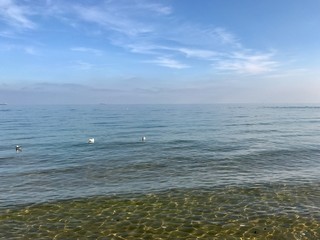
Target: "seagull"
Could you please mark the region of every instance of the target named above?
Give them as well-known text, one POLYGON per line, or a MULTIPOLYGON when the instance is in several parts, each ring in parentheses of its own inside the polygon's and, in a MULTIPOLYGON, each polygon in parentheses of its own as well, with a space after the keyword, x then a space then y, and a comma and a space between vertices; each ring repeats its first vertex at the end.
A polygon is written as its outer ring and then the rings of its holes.
POLYGON ((22 151, 22 147, 18 145, 16 145, 16 151, 17 153, 22 151))
POLYGON ((146 140, 146 137, 144 135, 141 140, 143 142, 147 141, 146 140))
POLYGON ((89 138, 88 141, 89 144, 93 144, 94 142, 94 138, 89 138))

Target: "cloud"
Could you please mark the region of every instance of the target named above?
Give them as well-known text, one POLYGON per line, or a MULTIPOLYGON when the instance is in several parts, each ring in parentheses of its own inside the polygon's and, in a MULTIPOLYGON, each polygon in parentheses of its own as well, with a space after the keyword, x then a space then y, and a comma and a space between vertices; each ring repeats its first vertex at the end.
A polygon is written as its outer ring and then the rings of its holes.
POLYGON ((131 37, 146 33, 152 32, 153 30, 152 24, 147 23, 156 17, 156 15, 167 15, 171 13, 171 8, 167 6, 160 4, 154 3, 150 3, 147 1, 123 1, 107 1, 102 4, 93 6, 89 6, 81 4, 75 4, 70 8, 74 10, 79 20, 90 23, 93 23, 103 27, 105 30, 131 37), (148 21, 144 21, 147 19, 148 21))
POLYGON ((12 31, 4 30, 6 31, 0 31, 0 37, 9 38, 15 38, 15 37, 12 31))
POLYGON ((74 62, 72 67, 77 69, 84 70, 89 70, 95 67, 94 66, 94 65, 90 63, 83 61, 76 61, 74 62))
POLYGON ((216 68, 220 70, 234 72, 242 74, 261 74, 269 72, 275 70, 279 63, 273 60, 274 52, 264 53, 252 53, 240 52, 236 52, 219 59, 212 65, 216 68))
POLYGON ((12 0, 0 0, 0 19, 3 19, 7 24, 12 26, 15 27, 29 29, 34 29, 37 25, 27 17, 32 14, 32 12, 29 7, 19 5, 17 4, 12 0))
POLYGON ((25 47, 24 50, 27 54, 33 55, 37 55, 37 51, 32 47, 25 47))
POLYGON ((127 49, 131 52, 133 53, 144 54, 152 54, 154 55, 159 54, 159 50, 163 49, 162 48, 149 42, 145 42, 141 43, 142 42, 136 43, 127 43, 127 44, 122 41, 115 41, 114 44, 115 44, 122 47, 127 49))
MULTIPOLYGON (((147 11, 153 13, 155 13, 161 15, 168 15, 172 13, 172 9, 170 6, 166 6, 158 3, 152 3, 148 1, 144 1, 138 0, 140 1, 130 1, 134 3, 134 9, 141 11, 147 11)), ((130 7, 130 11, 132 11, 132 7, 130 7)), ((128 3, 129 2, 126 2, 126 6, 128 3)))
MULTIPOLYGON (((156 56, 155 64, 163 66, 179 66, 179 68, 183 68, 190 67, 183 64, 174 64, 168 63, 173 59, 168 59, 167 55, 177 58, 182 59, 180 58, 209 61, 214 61, 228 55, 233 51, 244 51, 239 39, 230 32, 225 29, 200 26, 196 26, 193 24, 183 24, 179 27, 175 21, 171 26, 177 26, 164 29, 158 26, 154 26, 156 34, 152 32, 146 35, 127 38, 118 38, 114 39, 113 44, 128 50, 134 54, 151 55, 156 56)), ((164 18, 163 23, 165 26, 170 25, 164 18)))
POLYGON ((177 49, 172 48, 172 50, 175 50, 182 53, 186 55, 186 57, 191 58, 197 58, 210 60, 210 59, 220 54, 215 51, 202 49, 184 48, 175 48, 177 49))
POLYGON ((241 47, 241 45, 238 39, 231 33, 225 29, 223 28, 218 28, 220 27, 213 29, 213 34, 216 35, 219 40, 224 44, 228 44, 233 45, 237 47, 241 47))
POLYGON ((189 68, 189 66, 179 62, 176 60, 166 57, 158 57, 157 59, 150 61, 148 61, 156 64, 160 66, 176 69, 180 69, 189 68))
POLYGON ((16 51, 25 53, 31 55, 38 55, 38 53, 36 49, 34 47, 30 46, 25 46, 17 44, 0 44, 0 51, 7 52, 16 51))
MULTIPOLYGON (((114 45, 134 54, 144 55, 146 59, 155 59, 147 62, 160 66, 175 69, 182 69, 192 67, 181 62, 186 61, 191 64, 192 60, 208 61, 208 65, 212 64, 216 70, 235 73, 256 74, 263 74, 274 70, 279 64, 274 60, 275 54, 271 52, 266 52, 255 50, 247 50, 239 38, 226 28, 212 25, 203 25, 180 18, 175 15, 172 7, 168 4, 144 0, 134 0, 128 1, 118 0, 99 1, 92 5, 89 1, 54 1, 48 0, 32 4, 33 1, 0 0, 0 22, 2 18, 8 25, 25 29, 36 29, 37 25, 31 20, 31 16, 41 17, 45 15, 47 19, 60 20, 62 24, 67 24, 74 29, 93 36, 92 32, 99 32, 100 39, 107 39, 108 44, 114 45)), ((69 49, 72 51, 86 53, 101 56, 104 51, 91 47, 76 46, 69 49)), ((74 67, 85 70, 92 69, 93 65, 85 61, 74 61, 74 67)), ((23 48, 24 52, 30 54, 37 54, 34 48, 28 46, 23 48)), ((2 30, 0 36, 13 37, 12 31, 2 30)))
POLYGON ((131 52, 136 53, 144 54, 157 55, 164 55, 169 53, 172 54, 179 54, 184 56, 188 58, 194 58, 210 60, 210 59, 214 58, 220 54, 218 52, 207 49, 194 48, 190 47, 175 47, 163 45, 158 45, 150 43, 146 42, 148 43, 144 43, 130 44, 126 46, 131 52))
POLYGON ((90 53, 98 56, 102 55, 102 51, 97 49, 84 47, 74 47, 70 49, 73 51, 79 52, 90 53))
POLYGON ((75 9, 81 19, 83 20, 103 26, 105 29, 113 31, 130 36, 131 36, 150 31, 144 24, 132 21, 131 21, 125 17, 122 17, 113 12, 95 7, 91 7, 77 6, 75 9))
POLYGON ((177 21, 172 23, 177 27, 174 27, 163 29, 164 36, 179 45, 186 46, 190 46, 208 49, 219 49, 220 51, 241 48, 241 44, 239 39, 231 32, 224 28, 207 25, 202 25, 192 22, 185 21, 180 23, 181 22, 177 21))

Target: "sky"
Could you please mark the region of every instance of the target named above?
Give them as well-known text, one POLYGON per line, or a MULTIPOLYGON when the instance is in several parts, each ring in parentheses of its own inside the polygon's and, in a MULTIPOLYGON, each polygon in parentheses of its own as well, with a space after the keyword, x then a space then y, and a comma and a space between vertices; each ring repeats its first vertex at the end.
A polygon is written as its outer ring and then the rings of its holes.
POLYGON ((320 0, 222 0, 67 0, 0 0, 0 103, 17 104, 175 104, 224 103, 320 103, 320 0))

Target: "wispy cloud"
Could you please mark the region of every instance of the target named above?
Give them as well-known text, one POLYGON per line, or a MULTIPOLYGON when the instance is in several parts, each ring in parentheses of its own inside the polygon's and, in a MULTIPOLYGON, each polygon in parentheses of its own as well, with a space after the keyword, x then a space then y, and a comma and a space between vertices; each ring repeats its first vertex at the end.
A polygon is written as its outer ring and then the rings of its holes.
POLYGON ((179 44, 187 46, 198 46, 204 48, 212 49, 213 48, 222 50, 223 49, 234 49, 241 48, 241 43, 239 39, 231 32, 224 28, 207 25, 203 25, 192 22, 185 21, 183 22, 172 22, 177 27, 173 27, 169 29, 163 29, 163 35, 167 38, 176 42, 176 44, 179 44))
POLYGON ((1 18, 9 25, 20 28, 33 29, 37 26, 36 25, 35 23, 29 19, 29 15, 33 14, 32 13, 31 9, 25 6, 22 6, 16 3, 12 0, 1 0, 0 3, 0 18, 1 18))
POLYGON ((25 53, 31 55, 38 55, 38 52, 34 47, 30 46, 26 46, 14 44, 1 44, 0 47, 0 51, 11 52, 11 51, 15 51, 25 53))
POLYGON ((72 65, 72 67, 77 69, 84 70, 89 70, 93 68, 94 66, 95 65, 88 62, 82 61, 75 61, 72 65))
POLYGON ((135 36, 153 31, 153 27, 145 21, 146 18, 151 19, 155 17, 155 15, 167 15, 171 13, 171 8, 167 6, 160 4, 154 3, 150 3, 147 1, 108 1, 98 6, 89 6, 81 4, 77 4, 72 6, 72 8, 76 14, 79 19, 86 22, 97 24, 98 26, 102 26, 105 30, 126 35, 127 36, 135 36))
MULTIPOLYGON (((194 26, 194 24, 184 24, 181 26, 173 27, 165 30, 156 28, 157 34, 149 34, 140 38, 126 38, 118 39, 113 42, 116 45, 127 49, 133 53, 147 55, 153 55, 157 57, 157 59, 154 63, 162 66, 167 65, 171 66, 171 64, 167 64, 167 56, 169 55, 180 61, 188 59, 201 60, 212 62, 218 59, 221 61, 223 58, 223 62, 226 66, 227 63, 225 59, 225 55, 231 55, 233 51, 245 51, 239 39, 235 35, 223 28, 215 28, 198 26, 194 26)), ((186 67, 186 65, 182 64, 181 69, 186 67)), ((222 69, 222 61, 220 64, 222 69)))
MULTIPOLYGON (((261 50, 248 50, 241 41, 234 33, 223 27, 201 24, 182 19, 173 14, 175 10, 166 2, 158 2, 143 0, 134 0, 130 1, 118 0, 99 1, 90 5, 90 1, 72 1, 64 2, 47 0, 39 3, 33 9, 30 1, 0 0, 0 20, 4 20, 7 26, 19 29, 36 30, 42 23, 32 21, 32 17, 43 16, 45 11, 46 18, 59 19, 63 23, 82 31, 99 32, 99 37, 106 39, 108 44, 115 45, 133 54, 143 55, 147 59, 154 59, 148 62, 160 66, 175 69, 183 69, 191 67, 192 61, 202 61, 220 71, 245 74, 262 74, 275 70, 279 64, 275 59, 275 53, 261 50), (183 63, 188 61, 188 65, 183 63)), ((102 56, 104 51, 91 47, 78 46, 70 48, 71 51, 79 52, 102 56)), ((74 65, 81 69, 90 69, 94 66, 86 61, 75 61, 74 65)), ((0 31, 0 36, 12 37, 13 33, 9 29, 0 31)), ((34 48, 27 46, 23 47, 24 53, 33 54, 37 53, 34 48)))
POLYGON ((71 68, 76 70, 80 70, 87 71, 93 70, 97 71, 109 69, 110 67, 111 66, 107 63, 98 63, 94 61, 86 60, 75 60, 71 62, 65 67, 71 68))
MULTIPOLYGON (((168 15, 172 13, 173 11, 171 7, 169 6, 158 3, 152 3, 149 1, 137 0, 130 1, 129 6, 130 7, 125 7, 129 9, 131 12, 134 8, 136 12, 137 11, 141 11, 141 13, 145 12, 146 11, 160 15, 168 15), (130 3, 132 3, 134 4, 130 6, 130 3)), ((124 4, 124 6, 128 6, 128 2, 125 2, 125 5, 123 1, 122 0, 122 4, 124 4)), ((120 2, 118 1, 117 1, 118 3, 120 2)))
POLYGON ((157 55, 164 55, 168 53, 175 54, 179 54, 184 56, 185 57, 190 58, 194 58, 210 60, 215 57, 219 55, 219 53, 215 51, 207 49, 202 49, 198 48, 173 46, 159 45, 154 44, 146 42, 146 43, 129 44, 126 46, 131 52, 136 53, 144 54, 157 55))
POLYGON ((176 69, 180 69, 189 68, 189 66, 178 61, 167 57, 159 57, 156 59, 148 62, 155 63, 157 65, 170 68, 176 69))
POLYGON ((98 56, 102 55, 103 51, 97 49, 85 47, 75 47, 71 48, 72 51, 81 52, 93 54, 98 56))
POLYGON ((218 27, 213 30, 213 34, 217 36, 217 37, 221 42, 221 43, 225 44, 229 44, 233 45, 237 47, 241 47, 241 45, 239 41, 235 36, 235 35, 226 30, 226 29, 218 27))
POLYGON ((170 48, 174 51, 175 51, 179 52, 183 54, 187 57, 190 58, 194 58, 205 59, 209 60, 219 55, 219 53, 215 51, 203 49, 185 48, 170 48))
POLYGON ((15 37, 12 31, 4 30, 6 31, 0 31, 0 37, 9 38, 15 38, 15 37))
POLYGON ((37 55, 37 51, 32 47, 25 47, 24 50, 27 54, 33 55, 37 55))
POLYGON ((262 53, 253 53, 239 52, 235 52, 228 55, 224 58, 219 59, 212 65, 216 68, 220 70, 234 72, 242 74, 261 74, 273 71, 279 64, 277 61, 273 60, 274 52, 262 53))
POLYGON ((133 53, 144 54, 158 54, 159 52, 162 48, 152 43, 148 42, 128 43, 127 44, 123 41, 114 41, 113 43, 116 45, 121 46, 124 48, 128 49, 129 51, 133 53))

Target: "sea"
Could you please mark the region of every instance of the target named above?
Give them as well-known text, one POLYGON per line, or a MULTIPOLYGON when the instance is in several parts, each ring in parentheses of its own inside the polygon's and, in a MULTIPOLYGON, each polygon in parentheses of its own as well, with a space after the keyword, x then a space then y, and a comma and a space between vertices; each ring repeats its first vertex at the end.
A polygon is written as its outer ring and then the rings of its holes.
POLYGON ((320 239, 320 105, 310 104, 228 104, 194 105, 98 105, 0 105, 0 239, 222 239, 320 239), (95 138, 93 145, 88 143, 89 138, 95 138), (18 144, 23 151, 15 151, 18 144))

